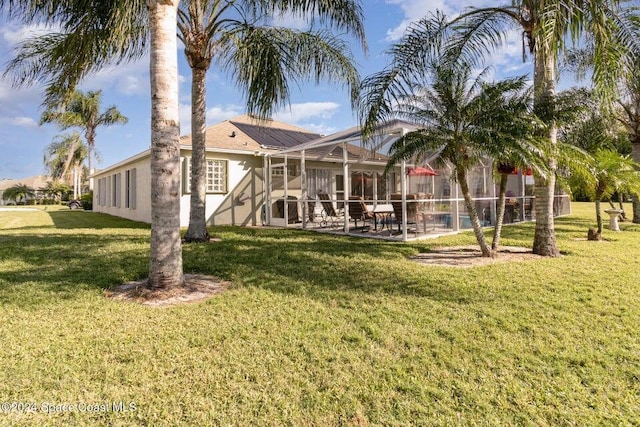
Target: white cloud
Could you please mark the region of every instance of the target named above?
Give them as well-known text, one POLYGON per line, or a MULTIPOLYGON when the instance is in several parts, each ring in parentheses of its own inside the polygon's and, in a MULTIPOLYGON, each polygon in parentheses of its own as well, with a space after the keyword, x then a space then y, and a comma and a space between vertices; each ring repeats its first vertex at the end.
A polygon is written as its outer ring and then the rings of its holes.
POLYGON ((299 30, 303 31, 309 29, 309 23, 307 19, 299 15, 294 15, 290 13, 282 13, 273 17, 272 25, 286 28, 299 30))
POLYGON ((24 116, 19 116, 17 117, 6 117, 0 118, 0 123, 6 124, 19 127, 34 128, 38 128, 39 124, 33 118, 24 116))
POLYGON ((401 9, 404 15, 404 18, 398 26, 387 31, 387 40, 394 41, 400 39, 408 26, 412 23, 426 16, 430 13, 439 10, 443 11, 446 15, 452 14, 451 5, 458 2, 439 0, 386 0, 386 4, 396 5, 401 9))
POLYGON ((52 32, 59 31, 60 27, 57 25, 52 25, 39 23, 37 24, 31 24, 22 26, 18 26, 14 24, 8 24, 0 29, 0 34, 2 35, 2 39, 6 42, 9 48, 12 48, 19 43, 24 41, 30 38, 52 32))
MULTIPOLYGON (((206 120, 207 125, 212 125, 239 115, 243 114, 243 107, 236 105, 231 104, 227 105, 217 105, 207 109, 206 120)), ((181 103, 179 106, 179 111, 181 135, 190 134, 191 132, 191 103, 181 103)))
POLYGON ((442 11, 447 17, 452 17, 458 14, 464 9, 471 6, 478 7, 493 5, 493 0, 393 0, 386 0, 386 4, 397 5, 402 11, 405 17, 399 25, 387 31, 387 39, 390 41, 395 41, 401 38, 407 27, 413 22, 417 21, 438 10, 442 11))
POLYGON ((118 93, 129 96, 136 95, 148 95, 150 86, 149 79, 149 56, 145 56, 135 61, 127 62, 106 67, 86 77, 79 87, 83 90, 90 90, 115 88, 118 93))
POLYGON ((221 106, 219 105, 209 108, 207 111, 207 124, 214 124, 227 119, 243 114, 244 109, 242 106, 231 104, 221 106))
POLYGON ((116 83, 116 90, 120 93, 127 95, 139 94, 148 93, 149 89, 149 80, 142 77, 130 75, 132 76, 125 76, 119 79, 116 83))
POLYGON ((340 104, 333 102, 308 102, 306 103, 291 104, 290 108, 281 111, 274 115, 274 119, 288 123, 296 124, 302 121, 314 118, 318 118, 323 120, 327 120, 331 119, 340 107, 340 104))
POLYGON ((318 134, 323 135, 328 135, 337 132, 338 128, 334 126, 329 125, 326 123, 298 123, 297 126, 311 131, 318 134))

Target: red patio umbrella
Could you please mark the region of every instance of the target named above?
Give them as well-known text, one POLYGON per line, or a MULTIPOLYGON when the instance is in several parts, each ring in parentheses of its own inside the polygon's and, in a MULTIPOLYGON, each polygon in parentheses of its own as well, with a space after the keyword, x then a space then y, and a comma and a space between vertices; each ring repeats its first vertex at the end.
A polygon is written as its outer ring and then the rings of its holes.
MULTIPOLYGON (((530 176, 532 176, 533 172, 531 168, 527 168, 526 171, 523 171, 523 175, 530 176)), ((511 174, 513 174, 517 175, 518 173, 518 168, 514 168, 511 174)))
POLYGON ((407 175, 410 176, 437 176, 436 172, 430 169, 423 167, 417 167, 413 168, 411 167, 407 169, 407 175))

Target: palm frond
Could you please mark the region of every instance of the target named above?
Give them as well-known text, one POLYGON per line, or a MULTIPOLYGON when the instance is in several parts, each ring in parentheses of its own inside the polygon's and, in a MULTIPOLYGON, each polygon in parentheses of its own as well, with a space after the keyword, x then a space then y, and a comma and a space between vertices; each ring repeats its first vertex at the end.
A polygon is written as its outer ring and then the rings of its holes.
POLYGON ((216 59, 222 67, 234 75, 238 85, 247 98, 247 108, 250 113, 263 117, 269 117, 277 106, 287 105, 290 94, 290 82, 298 83, 310 77, 317 82, 324 79, 347 86, 351 93, 352 101, 356 101, 359 78, 348 44, 327 31, 311 31, 303 32, 282 28, 255 26, 248 23, 241 23, 232 31, 224 33, 220 40, 220 54, 216 59))

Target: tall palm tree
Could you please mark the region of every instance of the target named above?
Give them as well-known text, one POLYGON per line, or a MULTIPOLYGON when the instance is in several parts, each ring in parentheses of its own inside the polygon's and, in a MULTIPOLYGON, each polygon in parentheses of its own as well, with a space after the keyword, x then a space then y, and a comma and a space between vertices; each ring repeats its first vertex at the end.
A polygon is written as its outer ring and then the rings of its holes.
MULTIPOLYGON (((633 63, 634 67, 626 74, 622 84, 621 96, 619 102, 621 109, 621 114, 618 115, 618 120, 623 124, 626 129, 632 150, 631 155, 632 159, 638 164, 640 164, 640 58, 633 63)), ((640 223, 640 199, 637 195, 633 195, 633 217, 632 221, 635 223, 640 223)))
MULTIPOLYGON (((78 127, 83 129, 88 149, 88 168, 90 175, 93 171, 93 162, 95 146, 96 131, 99 126, 110 126, 116 124, 123 124, 127 123, 127 118, 119 112, 115 106, 111 106, 104 111, 100 113, 100 106, 102 94, 101 90, 84 93, 77 90, 72 95, 68 102, 49 104, 46 109, 41 115, 40 124, 47 123, 56 123, 62 130, 74 127, 78 127)), ((89 179, 89 189, 93 190, 93 180, 89 179)))
POLYGON ((35 189, 24 184, 16 184, 4 190, 2 197, 5 201, 9 200, 13 200, 17 203, 19 203, 26 199, 30 197, 35 197, 35 189))
MULTIPOLYGON (((151 44, 150 64, 152 109, 151 160, 152 222, 150 268, 148 282, 149 288, 165 288, 183 285, 182 253, 179 229, 179 135, 176 42, 176 28, 179 0, 114 0, 107 2, 87 2, 83 0, 0 0, 0 6, 9 5, 9 13, 26 21, 53 20, 61 24, 61 31, 26 42, 8 69, 17 85, 46 80, 47 86, 46 104, 68 99, 69 94, 86 74, 114 62, 118 63, 142 55, 151 44)), ((342 29, 356 28, 362 34, 360 6, 358 0, 346 0, 338 2, 331 0, 246 0, 247 4, 293 13, 299 16, 316 13, 319 21, 338 20, 342 29)), ((270 77, 269 63, 263 64, 254 57, 256 68, 240 70, 240 81, 250 81, 247 87, 248 113, 260 112, 262 106, 257 101, 263 91, 275 90, 270 77)), ((282 92, 276 91, 275 100, 281 101, 282 92)), ((303 68, 306 74, 316 70, 303 68)))
MULTIPOLYGON (((178 36, 185 46, 185 55, 192 72, 192 140, 190 210, 190 221, 185 237, 186 242, 208 241, 205 212, 206 158, 206 74, 213 60, 237 76, 238 83, 248 96, 247 109, 261 117, 269 117, 275 107, 285 102, 289 97, 289 84, 291 80, 314 76, 318 79, 325 78, 339 83, 346 82, 350 87, 353 97, 358 83, 358 76, 346 44, 326 31, 300 31, 269 25, 269 16, 292 6, 286 3, 277 1, 268 2, 222 0, 194 0, 183 2, 178 12, 178 36)), ((341 4, 329 3, 330 8, 322 9, 321 17, 328 20, 333 27, 344 28, 363 40, 360 11, 356 2, 347 1, 341 4)), ((296 13, 309 13, 312 2, 301 2, 291 9, 296 13)))
MULTIPOLYGON (((394 67, 397 71, 396 78, 389 82, 390 86, 402 86, 402 77, 415 72, 423 66, 425 60, 432 58, 436 47, 448 32, 456 34, 448 49, 452 57, 465 56, 470 61, 481 61, 495 49, 503 44, 507 31, 514 29, 523 34, 523 44, 527 44, 529 52, 533 58, 534 111, 546 124, 544 135, 552 145, 557 142, 557 128, 554 117, 558 56, 568 42, 579 42, 584 35, 592 35, 596 61, 594 67, 593 78, 597 91, 611 99, 617 82, 632 58, 631 52, 639 52, 638 35, 640 31, 634 3, 621 0, 554 0, 546 1, 524 0, 513 0, 510 5, 480 8, 470 8, 448 24, 444 31, 434 34, 429 23, 433 18, 428 16, 410 27, 405 37, 406 43, 400 50, 394 67)), ((537 176, 535 195, 536 226, 533 247, 534 253, 546 256, 558 256, 553 217, 553 201, 556 176, 551 172, 547 177, 537 176)), ((557 159, 551 157, 548 161, 548 167, 553 173, 557 168, 557 159)), ((446 21, 442 15, 437 15, 437 20, 446 21)))
MULTIPOLYGON (((400 158, 411 152, 427 154, 431 150, 441 151, 440 159, 454 164, 458 173, 464 173, 483 156, 490 156, 498 163, 509 163, 511 172, 514 165, 533 167, 541 176, 546 173, 544 145, 532 132, 541 125, 530 112, 531 94, 525 87, 524 78, 512 79, 493 84, 483 83, 483 73, 471 79, 471 63, 461 56, 458 61, 445 61, 451 35, 446 33, 447 23, 445 15, 437 14, 412 25, 403 38, 389 50, 392 62, 386 69, 366 78, 361 86, 359 106, 360 120, 365 137, 374 133, 377 125, 401 115, 409 120, 430 125, 425 131, 421 131, 415 146, 409 145, 404 149, 397 143, 395 148, 400 158), (416 44, 423 46, 426 40, 432 50, 420 57, 415 54, 416 44), (490 109, 491 114, 481 114, 472 108, 490 109), (422 106, 416 109, 415 104, 416 93, 422 106), (424 97, 425 86, 433 88, 425 90, 430 99, 424 97), (412 100, 407 110, 406 99, 412 100), (427 110, 420 112, 427 105, 427 110)), ((468 207, 473 226, 484 255, 492 255, 498 249, 504 212, 507 176, 502 175, 497 220, 492 249, 488 248, 473 205, 468 207)), ((457 178, 461 186, 466 186, 466 179, 457 178)), ((469 194, 465 199, 466 205, 470 199, 469 194)), ((410 134, 412 139, 418 134, 410 134)))
POLYGON ((88 2, 81 0, 58 1, 54 0, 0 0, 0 6, 8 5, 8 14, 26 22, 43 21, 59 23, 61 31, 26 43, 10 65, 8 70, 15 74, 14 83, 23 84, 44 81, 47 85, 46 105, 68 100, 79 81, 88 73, 109 64, 118 63, 143 54, 150 40, 151 113, 151 205, 152 213, 150 266, 147 286, 153 289, 182 286, 184 282, 179 224, 179 123, 176 25, 179 0, 112 0, 108 2, 88 2))
MULTIPOLYGON (((389 113, 394 116, 416 123, 422 128, 405 135, 392 144, 387 169, 403 160, 420 161, 437 153, 436 162, 449 163, 454 167, 455 180, 460 186, 476 239, 485 258, 495 256, 495 252, 487 243, 470 190, 467 177, 469 170, 480 162, 481 158, 504 151, 507 146, 512 153, 525 153, 535 147, 530 143, 533 135, 532 117, 529 112, 530 97, 526 92, 525 78, 510 79, 494 83, 484 82, 486 70, 474 78, 470 63, 437 61, 430 64, 425 71, 432 79, 430 86, 413 87, 414 94, 394 98, 397 103, 389 113)), ((367 78, 363 83, 363 93, 365 98, 370 91, 377 91, 380 74, 367 78)))
POLYGON ((44 154, 44 164, 47 170, 47 174, 56 181, 60 180, 68 185, 72 185, 72 171, 83 164, 87 156, 88 150, 77 131, 70 134, 59 135, 55 137, 52 143, 45 147, 44 154))

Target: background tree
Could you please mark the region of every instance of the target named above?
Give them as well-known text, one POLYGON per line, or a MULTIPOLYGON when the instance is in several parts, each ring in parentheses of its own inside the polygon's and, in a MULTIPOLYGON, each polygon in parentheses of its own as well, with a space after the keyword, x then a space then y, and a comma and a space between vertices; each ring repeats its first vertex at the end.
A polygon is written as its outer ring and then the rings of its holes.
MULTIPOLYGON (((640 59, 636 59, 633 64, 633 68, 624 77, 621 87, 622 88, 621 95, 618 101, 621 108, 618 119, 624 126, 627 132, 629 140, 631 144, 631 158, 638 164, 640 164, 640 59)), ((640 223, 640 200, 638 195, 633 195, 633 223, 640 223)))
POLYGON ((628 194, 640 195, 640 173, 636 170, 640 165, 635 162, 628 156, 624 156, 613 150, 602 149, 598 149, 594 155, 588 173, 574 174, 571 179, 584 185, 588 192, 595 202, 595 206, 597 227, 597 233, 601 234, 603 230, 603 224, 601 212, 601 202, 606 199, 610 198, 615 192, 625 192, 628 194))
POLYGON ((5 189, 2 195, 3 200, 7 201, 12 200, 19 204, 31 197, 35 197, 36 193, 35 189, 24 184, 17 184, 12 186, 5 189))
MULTIPOLYGON (((101 113, 100 108, 102 90, 85 92, 75 91, 71 96, 70 101, 58 102, 49 104, 41 116, 40 123, 55 123, 62 129, 67 129, 71 127, 78 127, 82 129, 86 140, 88 151, 87 157, 89 174, 93 173, 93 162, 95 146, 96 131, 99 126, 110 126, 116 124, 123 124, 127 123, 127 118, 119 112, 115 106, 111 106, 101 113)), ((89 181, 89 189, 93 191, 93 183, 91 178, 89 181)))
POLYGON ((59 135, 55 137, 52 143, 45 147, 43 160, 47 174, 55 181, 60 180, 68 185, 73 185, 73 170, 82 169, 82 165, 87 157, 88 151, 86 146, 77 132, 69 134, 59 135))
POLYGON ((50 198, 54 199, 55 203, 59 204, 63 198, 68 197, 72 190, 68 185, 59 181, 47 181, 45 187, 39 189, 44 192, 50 198))
MULTIPOLYGON (((614 151, 622 155, 627 155, 631 152, 629 138, 619 120, 618 112, 603 107, 599 99, 589 90, 585 88, 575 88, 562 92, 558 95, 564 102, 573 104, 577 112, 570 120, 566 120, 559 128, 559 141, 578 148, 593 156, 601 150, 614 151)), ((593 201, 594 194, 591 188, 591 184, 581 179, 570 181, 572 191, 575 198, 586 198, 593 201)), ((624 193, 617 192, 618 201, 624 217, 624 208, 623 203, 624 193)), ((589 174, 593 168, 593 158, 587 159, 589 174)), ((614 209, 613 200, 610 196, 608 201, 614 209)), ((583 174, 579 171, 574 171, 578 177, 583 174)))
POLYGON ((312 1, 293 3, 274 1, 193 0, 188 2, 183 2, 178 12, 178 36, 185 46, 185 55, 192 72, 192 118, 191 122, 192 144, 190 195, 190 217, 185 242, 207 241, 209 237, 206 225, 206 146, 206 74, 213 60, 236 76, 237 83, 247 96, 247 109, 253 114, 261 118, 270 117, 275 107, 285 104, 289 98, 289 84, 293 81, 313 76, 348 85, 355 100, 358 77, 347 44, 327 31, 297 31, 269 24, 270 16, 287 11, 312 18, 314 13, 319 13, 319 17, 332 27, 348 31, 364 43, 361 13, 357 2, 351 1, 337 2, 318 2, 312 1), (314 12, 315 6, 322 3, 322 8, 314 12))
MULTIPOLYGON (((617 108, 613 108, 613 116, 626 130, 629 145, 629 149, 616 148, 622 154, 631 154, 632 158, 636 163, 640 163, 640 58, 636 57, 630 64, 630 68, 625 69, 618 84, 618 90, 616 94, 617 108)), ((595 61, 593 49, 586 48, 584 49, 573 49, 569 51, 564 68, 574 73, 578 79, 584 79, 587 72, 592 70, 595 61)), ((633 223, 640 223, 640 203, 637 196, 633 195, 633 223)), ((626 217, 623 212, 622 218, 626 217)), ((618 144, 622 146, 627 144, 618 144)), ((622 210, 622 201, 620 205, 622 210)))

